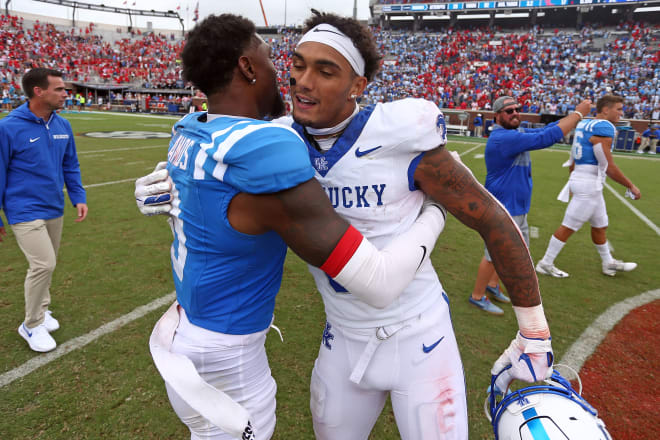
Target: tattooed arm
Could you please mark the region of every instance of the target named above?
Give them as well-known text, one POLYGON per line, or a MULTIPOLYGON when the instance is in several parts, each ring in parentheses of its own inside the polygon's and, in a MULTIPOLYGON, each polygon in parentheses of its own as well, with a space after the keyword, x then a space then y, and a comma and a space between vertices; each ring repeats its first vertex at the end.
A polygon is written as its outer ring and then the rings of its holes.
POLYGON ((477 231, 485 241, 497 272, 509 292, 513 305, 524 307, 534 306, 541 303, 537 278, 528 249, 514 222, 505 209, 473 176, 467 167, 454 159, 443 146, 426 153, 417 168, 414 175, 415 182, 422 191, 442 205, 460 221, 467 226, 477 231))
POLYGON ((470 171, 461 163, 457 161, 442 146, 426 153, 416 170, 414 176, 417 186, 428 195, 441 204, 465 225, 478 231, 486 243, 498 274, 509 292, 520 330, 509 346, 495 362, 491 370, 495 383, 494 393, 504 393, 513 379, 534 382, 551 376, 554 357, 551 345, 550 332, 542 306, 537 279, 528 249, 518 229, 504 208, 482 185, 477 182, 470 171))

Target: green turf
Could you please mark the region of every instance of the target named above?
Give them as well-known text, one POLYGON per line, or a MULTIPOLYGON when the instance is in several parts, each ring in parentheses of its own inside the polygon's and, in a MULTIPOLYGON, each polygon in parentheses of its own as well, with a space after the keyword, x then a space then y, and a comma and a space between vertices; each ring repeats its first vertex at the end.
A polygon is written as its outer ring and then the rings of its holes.
MULTIPOLYGON (((185 439, 189 435, 171 410, 161 381, 151 361, 146 340, 163 309, 152 313, 3 387, 0 391, 0 439, 185 439)), ((74 223, 74 210, 67 205, 62 245, 52 285, 52 310, 62 326, 54 335, 59 344, 84 334, 172 291, 169 261, 170 229, 163 218, 143 218, 135 207, 132 181, 88 188, 89 219, 80 224, 74 223)), ((656 268, 660 238, 606 189, 605 193, 610 219, 609 235, 617 257, 639 262, 638 270, 611 278, 600 275, 600 261, 586 229, 573 236, 557 260, 556 265, 572 274, 569 279, 539 278, 558 359, 592 321, 609 306, 624 299, 660 286, 660 274, 656 268)), ((463 359, 467 381, 471 439, 492 438, 482 407, 491 365, 515 334, 516 324, 511 308, 506 306, 504 318, 485 315, 467 303, 483 248, 480 237, 451 218, 431 257, 452 303, 453 320, 463 359)), ((266 343, 272 370, 278 385, 278 421, 274 439, 313 439, 309 408, 309 379, 324 324, 322 303, 304 263, 291 253, 287 261, 275 315, 275 323, 283 332, 284 342, 272 331, 266 343)), ((73 124, 85 185, 132 179, 150 171, 157 162, 166 159, 167 139, 119 140, 89 138, 81 135, 90 131, 136 130, 168 132, 173 119, 73 113, 65 115, 73 124)), ((37 356, 15 332, 23 317, 23 280, 27 266, 9 228, 7 238, 0 245, 0 375, 37 356)), ((528 222, 539 229, 539 238, 531 240, 531 251, 535 261, 542 256, 552 231, 560 224, 566 205, 555 200, 568 174, 560 165, 568 157, 564 147, 532 153, 535 190, 528 222)), ((616 162, 641 190, 643 198, 633 204, 656 225, 660 225, 660 196, 657 189, 658 160, 640 160, 639 155, 615 155, 616 162)), ((451 137, 450 148, 462 152, 478 147, 461 157, 481 182, 484 177, 483 145, 473 138, 451 137)), ((373 432, 371 439, 395 439, 399 437, 389 404, 373 432)), ((621 195, 624 189, 611 181, 621 195)))

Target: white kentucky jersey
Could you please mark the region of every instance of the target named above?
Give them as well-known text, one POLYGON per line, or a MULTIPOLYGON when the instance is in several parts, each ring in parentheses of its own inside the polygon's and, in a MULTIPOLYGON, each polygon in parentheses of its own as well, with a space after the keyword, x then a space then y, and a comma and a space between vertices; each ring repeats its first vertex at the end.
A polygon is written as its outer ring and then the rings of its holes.
POLYGON ((582 120, 576 127, 571 153, 571 158, 575 165, 573 172, 571 173, 570 180, 583 182, 591 180, 595 183, 594 190, 601 191, 605 179, 608 163, 600 143, 593 144, 591 140, 592 136, 604 137, 612 139, 612 147, 616 136, 616 130, 614 125, 609 121, 601 119, 593 119, 591 120, 582 120))
MULTIPOLYGON (((415 187, 413 175, 424 153, 446 143, 446 129, 443 115, 435 104, 421 99, 405 99, 398 101, 366 107, 355 115, 345 130, 330 149, 324 153, 318 151, 303 127, 287 118, 281 118, 275 122, 291 124, 306 142, 312 164, 316 170, 316 177, 323 187, 336 211, 356 228, 378 248, 383 248, 392 238, 411 227, 420 212, 425 195, 415 187)), ((357 299, 318 268, 310 266, 310 270, 323 297, 329 321, 340 322, 347 326, 358 328, 378 326, 401 321, 422 312, 442 294, 442 287, 430 262, 427 258, 418 271, 416 277, 400 297, 384 309, 376 309, 357 299)))

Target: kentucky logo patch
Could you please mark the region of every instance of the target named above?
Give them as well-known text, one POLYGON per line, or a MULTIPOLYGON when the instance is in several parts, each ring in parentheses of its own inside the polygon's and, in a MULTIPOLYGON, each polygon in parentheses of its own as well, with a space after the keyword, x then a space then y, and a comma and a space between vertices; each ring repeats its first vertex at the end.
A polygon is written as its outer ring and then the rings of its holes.
POLYGON ((316 157, 318 158, 314 158, 313 163, 314 168, 318 171, 320 172, 327 171, 328 169, 328 163, 327 159, 324 158, 326 157, 316 157))
POLYGON ((326 321, 326 325, 323 333, 322 340, 322 344, 331 351, 332 348, 330 341, 334 340, 334 336, 330 331, 332 327, 330 323, 326 321))
POLYGON ((444 116, 441 112, 437 117, 436 124, 437 129, 440 133, 443 138, 446 138, 446 126, 444 116))

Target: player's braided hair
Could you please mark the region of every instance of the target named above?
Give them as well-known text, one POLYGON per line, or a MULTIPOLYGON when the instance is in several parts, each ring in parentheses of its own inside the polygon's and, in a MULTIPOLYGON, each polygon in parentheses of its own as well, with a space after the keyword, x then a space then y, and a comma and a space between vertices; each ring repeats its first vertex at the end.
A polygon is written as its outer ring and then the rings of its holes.
POLYGON ((382 58, 378 52, 374 39, 369 29, 353 18, 343 17, 330 13, 322 13, 312 9, 313 15, 305 23, 304 34, 317 25, 323 23, 332 25, 338 29, 351 39, 365 61, 365 76, 368 81, 372 81, 380 68, 380 62, 382 58))
POLYGON ((256 30, 254 23, 243 17, 231 14, 222 14, 220 15, 210 15, 194 27, 189 33, 181 55, 183 66, 183 76, 185 80, 190 81, 198 88, 208 96, 223 89, 231 80, 239 58, 251 44, 256 44, 255 34, 256 30))

